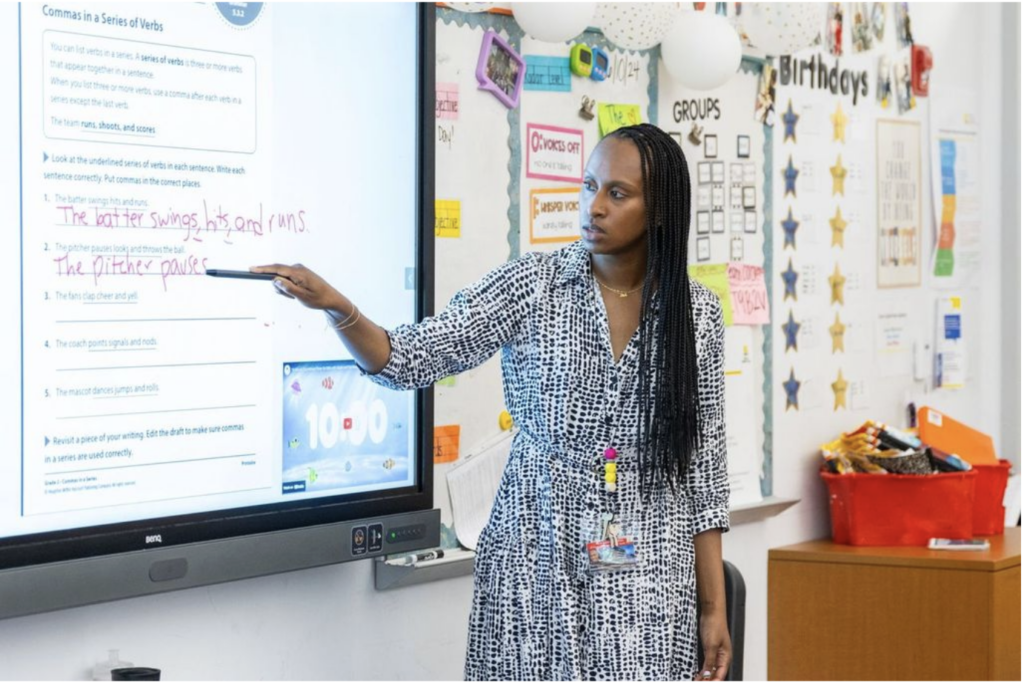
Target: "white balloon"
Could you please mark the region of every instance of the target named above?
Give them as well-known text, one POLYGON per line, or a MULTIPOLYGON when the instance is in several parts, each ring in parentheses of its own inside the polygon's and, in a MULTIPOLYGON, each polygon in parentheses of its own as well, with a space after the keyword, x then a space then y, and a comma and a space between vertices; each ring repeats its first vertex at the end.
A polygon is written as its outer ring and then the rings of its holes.
POLYGON ((598 3, 597 7, 596 22, 608 40, 620 48, 638 50, 649 49, 660 43, 681 11, 684 3, 668 2, 626 2, 622 3, 598 3))
POLYGON ((485 12, 494 7, 494 3, 490 2, 446 2, 445 5, 452 9, 467 13, 478 13, 485 12))
POLYGON ((812 46, 825 25, 826 9, 827 3, 810 2, 806 3, 744 3, 741 21, 743 29, 754 46, 771 56, 790 54, 812 46))
POLYGON ((513 16, 524 32, 536 39, 547 42, 562 43, 576 37, 592 24, 596 7, 595 2, 581 2, 577 3, 563 2, 516 2, 511 4, 513 16))
POLYGON ((742 56, 742 48, 738 34, 725 18, 706 11, 685 13, 678 18, 662 41, 661 53, 664 64, 672 78, 684 86, 696 90, 710 90, 725 84, 738 69, 742 56))

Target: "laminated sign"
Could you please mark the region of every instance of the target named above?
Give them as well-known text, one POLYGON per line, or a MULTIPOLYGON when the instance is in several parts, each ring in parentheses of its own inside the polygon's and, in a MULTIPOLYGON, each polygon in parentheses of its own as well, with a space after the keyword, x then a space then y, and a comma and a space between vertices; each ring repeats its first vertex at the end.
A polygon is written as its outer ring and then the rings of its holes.
POLYGON ((535 124, 526 124, 526 177, 533 178, 581 183, 583 171, 583 131, 565 128, 535 124))

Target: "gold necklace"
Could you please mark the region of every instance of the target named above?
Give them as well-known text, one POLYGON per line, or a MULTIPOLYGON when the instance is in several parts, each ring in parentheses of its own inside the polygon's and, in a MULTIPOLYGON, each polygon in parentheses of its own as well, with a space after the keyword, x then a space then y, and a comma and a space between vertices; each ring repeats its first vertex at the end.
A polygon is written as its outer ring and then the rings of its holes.
POLYGON ((624 298, 631 294, 641 290, 643 287, 642 283, 639 287, 627 291, 616 289, 605 284, 594 274, 594 278, 600 286, 612 292, 617 294, 620 298, 624 298))

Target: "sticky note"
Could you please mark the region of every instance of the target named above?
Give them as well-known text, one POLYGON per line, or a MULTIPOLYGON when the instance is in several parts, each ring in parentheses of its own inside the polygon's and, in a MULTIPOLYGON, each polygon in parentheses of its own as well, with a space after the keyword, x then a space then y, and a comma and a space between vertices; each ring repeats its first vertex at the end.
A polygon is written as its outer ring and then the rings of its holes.
POLYGON ((734 262, 728 264, 727 270, 732 312, 732 324, 738 324, 757 325, 769 323, 769 308, 763 267, 734 262))
POLYGON ((450 238, 459 238, 461 235, 461 202, 458 200, 449 200, 437 199, 435 202, 435 237, 450 238))
POLYGON ((599 103, 598 110, 599 133, 602 137, 622 127, 640 124, 642 122, 640 106, 635 104, 613 104, 599 103))
POLYGON ((435 119, 458 120, 459 96, 459 87, 457 83, 437 83, 435 87, 436 94, 435 119))
POLYGON ((722 307, 724 322, 725 326, 731 326, 733 322, 733 316, 731 296, 728 275, 728 264, 709 264, 689 265, 688 272, 692 278, 710 289, 718 298, 722 307))
POLYGON ((437 381, 434 385, 445 387, 454 387, 456 384, 456 376, 448 376, 437 381))
POLYGON ((460 429, 460 425, 447 425, 434 428, 434 464, 449 463, 458 459, 459 455, 460 429))
POLYGON ((523 88, 532 91, 571 92, 571 80, 570 59, 566 57, 531 55, 526 55, 525 59, 527 67, 523 88))

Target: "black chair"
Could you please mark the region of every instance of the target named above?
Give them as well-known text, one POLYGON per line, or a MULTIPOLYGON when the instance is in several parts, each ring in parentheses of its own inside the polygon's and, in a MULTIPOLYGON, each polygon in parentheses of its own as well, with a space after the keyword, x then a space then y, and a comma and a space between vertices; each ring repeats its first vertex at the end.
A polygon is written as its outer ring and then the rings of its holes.
MULTIPOLYGON (((743 656, 745 621, 745 604, 746 592, 745 583, 740 572, 734 565, 727 561, 723 561, 727 624, 732 644, 732 661, 725 680, 737 681, 743 679, 743 656)), ((698 658, 700 665, 703 665, 703 647, 699 639, 699 628, 698 631, 698 658)), ((698 620, 699 618, 699 603, 698 605, 698 620)))

